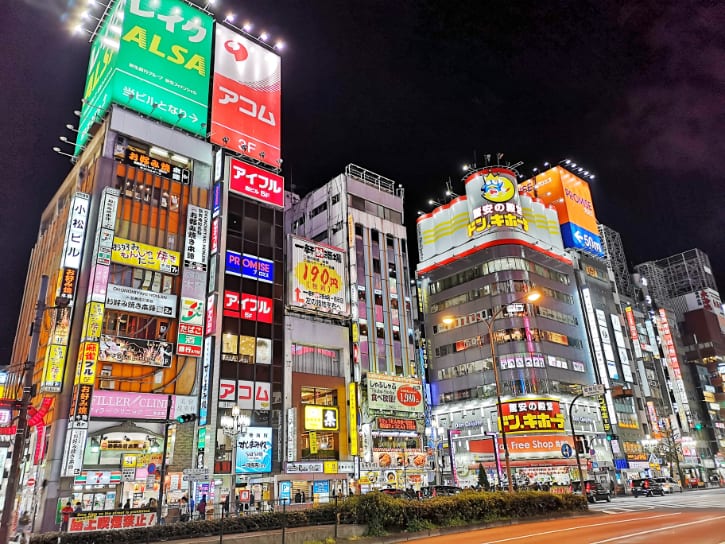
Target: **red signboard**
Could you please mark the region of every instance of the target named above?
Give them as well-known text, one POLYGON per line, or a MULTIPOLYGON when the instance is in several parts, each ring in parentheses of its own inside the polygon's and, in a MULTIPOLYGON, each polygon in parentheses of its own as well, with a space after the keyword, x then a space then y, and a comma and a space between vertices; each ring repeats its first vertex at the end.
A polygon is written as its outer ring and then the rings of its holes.
POLYGON ((272 299, 265 297, 258 297, 254 295, 225 290, 224 295, 224 308, 223 315, 229 317, 234 317, 247 320, 258 321, 271 324, 273 320, 273 308, 274 304, 272 299))
POLYGON ((242 195, 280 208, 284 208, 284 181, 283 177, 250 164, 231 157, 230 161, 229 186, 230 191, 241 194, 242 195))
POLYGON ((281 60, 277 54, 222 25, 217 25, 216 30, 214 71, 211 110, 211 142, 278 168, 281 163, 281 123, 281 60))
POLYGON ((507 434, 548 432, 565 431, 565 421, 564 416, 560 411, 560 406, 558 401, 543 398, 533 399, 518 399, 507 402, 501 404, 502 419, 499 424, 507 434))
POLYGON ((383 430, 394 430, 415 431, 417 430, 416 421, 411 419, 405 419, 385 417, 378 417, 377 419, 378 429, 383 430))

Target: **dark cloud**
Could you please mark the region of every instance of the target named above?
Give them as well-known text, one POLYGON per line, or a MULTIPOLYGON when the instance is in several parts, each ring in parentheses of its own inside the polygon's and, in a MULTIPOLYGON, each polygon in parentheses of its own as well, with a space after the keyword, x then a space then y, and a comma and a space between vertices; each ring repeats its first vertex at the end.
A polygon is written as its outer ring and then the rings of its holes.
POLYGON ((670 173, 710 173, 721 168, 721 159, 725 154, 725 139, 721 136, 725 121, 725 42, 722 36, 722 29, 725 25, 725 3, 684 1, 667 4, 657 4, 623 11, 621 20, 623 32, 643 32, 642 45, 648 60, 643 70, 635 75, 625 93, 625 106, 612 125, 622 140, 638 149, 636 156, 643 166, 670 173))

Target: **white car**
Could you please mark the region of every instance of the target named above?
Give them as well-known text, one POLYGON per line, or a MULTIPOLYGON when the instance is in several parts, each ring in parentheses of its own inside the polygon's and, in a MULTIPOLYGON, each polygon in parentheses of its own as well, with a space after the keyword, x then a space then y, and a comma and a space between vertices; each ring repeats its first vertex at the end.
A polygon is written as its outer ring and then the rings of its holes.
POLYGON ((661 484, 664 492, 671 494, 675 492, 682 492, 683 490, 682 486, 678 483, 671 477, 659 477, 654 480, 661 484))

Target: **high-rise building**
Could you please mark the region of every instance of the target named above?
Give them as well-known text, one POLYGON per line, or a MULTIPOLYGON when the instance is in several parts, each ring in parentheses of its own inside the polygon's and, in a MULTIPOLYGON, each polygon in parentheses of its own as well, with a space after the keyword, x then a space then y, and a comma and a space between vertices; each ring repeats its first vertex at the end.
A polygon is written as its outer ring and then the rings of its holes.
MULTIPOLYGON (((389 485, 396 487, 420 486, 426 473, 426 457, 424 439, 422 370, 416 350, 406 229, 403 223, 403 188, 392 180, 350 163, 344 172, 292 204, 287 213, 288 230, 291 234, 291 262, 294 287, 290 285, 289 306, 297 312, 325 312, 332 318, 330 310, 337 307, 337 296, 319 297, 306 286, 312 279, 303 276, 313 271, 302 257, 307 253, 310 262, 331 257, 341 248, 346 260, 350 302, 350 326, 351 368, 337 373, 348 381, 348 402, 359 409, 347 411, 348 443, 340 451, 359 458, 353 485, 362 492, 389 485), (359 436, 353 431, 359 426, 359 436)), ((300 390, 290 392, 294 399, 299 394, 304 404, 313 389, 314 369, 303 354, 316 347, 339 349, 331 337, 313 337, 308 334, 294 348, 300 353, 293 363, 293 386, 298 383, 300 390)), ((310 455, 304 445, 313 442, 316 429, 306 423, 297 427, 304 451, 297 451, 298 458, 310 455)), ((344 407, 345 403, 338 397, 337 405, 344 407)), ((318 474, 315 479, 326 479, 318 474)))
POLYGON ((583 232, 571 222, 579 216, 573 211, 565 222, 555 211, 528 195, 525 184, 517 188, 516 173, 508 167, 488 166, 470 171, 463 179, 466 193, 418 218, 420 298, 425 318, 425 336, 432 414, 431 447, 438 453, 448 447, 450 462, 438 463, 437 479, 458 485, 476 485, 478 464, 483 464, 493 482, 505 483, 505 452, 509 451, 512 477, 518 485, 533 480, 549 484, 568 484, 575 471, 576 460, 561 457, 562 445, 578 446, 583 453, 594 439, 605 440, 602 413, 613 412, 611 402, 582 398, 571 408, 577 386, 596 383, 596 373, 589 352, 586 326, 571 257, 565 250, 558 224, 563 221, 575 241, 583 232), (584 440, 576 445, 566 424, 571 413, 575 430, 584 440), (525 298, 533 290, 542 296, 534 305, 525 298))
POLYGON ((37 511, 33 531, 55 530, 58 508, 68 500, 95 514, 71 520, 69 532, 154 524, 165 501, 174 509, 183 495, 198 501, 205 494, 211 509, 244 487, 265 498, 274 486, 266 476, 279 469, 284 340, 283 181, 280 175, 280 58, 272 49, 239 29, 216 23, 211 12, 182 0, 137 1, 111 0, 94 32, 72 169, 45 210, 30 262, 5 395, 13 398, 23 383, 23 362, 29 359, 33 376, 29 441, 32 454, 17 467, 21 491, 14 511, 37 511), (41 327, 34 329, 37 351, 27 335, 44 276, 49 278, 41 327), (118 512, 127 500, 132 512, 126 517, 118 512))

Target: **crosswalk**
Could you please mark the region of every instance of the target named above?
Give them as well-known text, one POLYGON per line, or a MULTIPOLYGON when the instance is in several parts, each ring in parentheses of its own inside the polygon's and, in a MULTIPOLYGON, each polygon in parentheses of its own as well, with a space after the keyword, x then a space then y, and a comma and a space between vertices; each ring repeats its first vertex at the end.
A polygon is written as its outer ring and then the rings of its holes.
POLYGON ((611 503, 598 502, 600 503, 590 504, 590 510, 608 514, 664 509, 725 509, 725 491, 716 490, 709 492, 694 492, 678 493, 661 497, 622 497, 614 498, 611 503))

